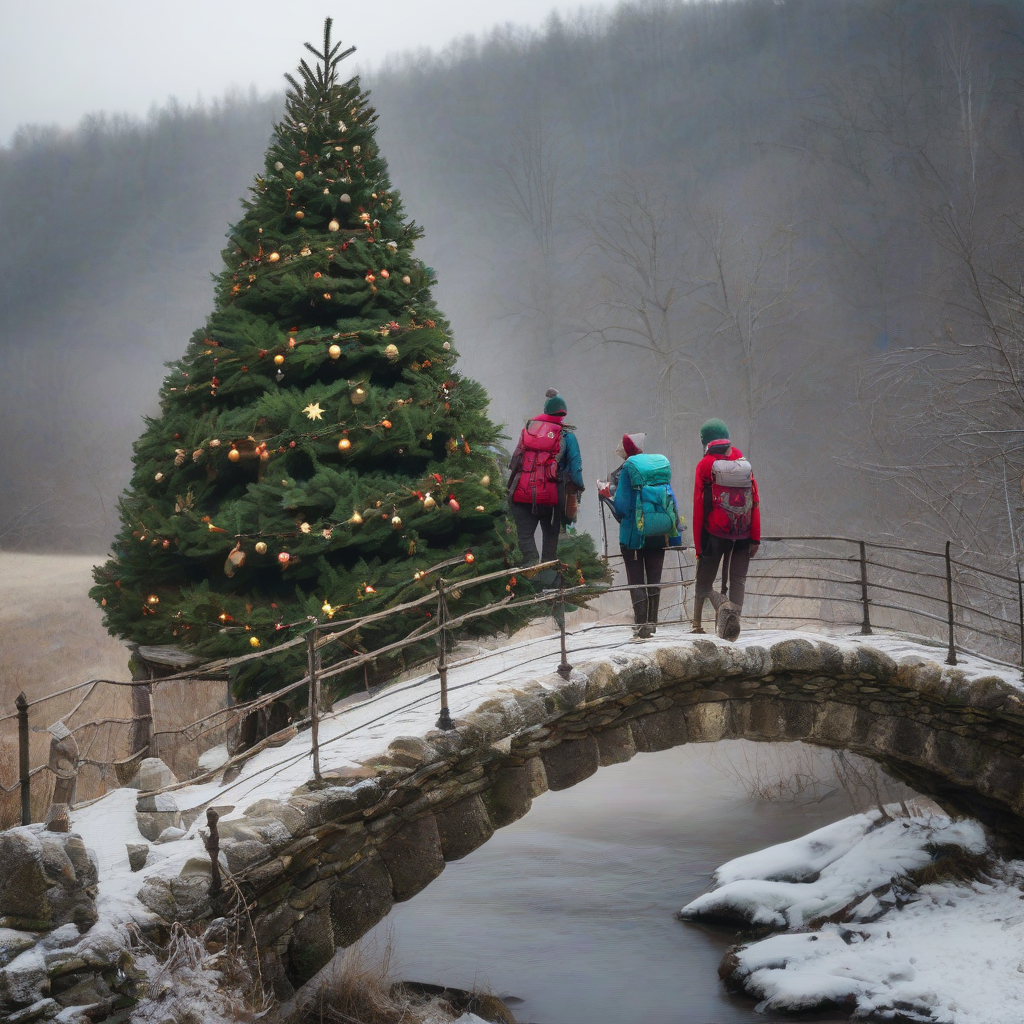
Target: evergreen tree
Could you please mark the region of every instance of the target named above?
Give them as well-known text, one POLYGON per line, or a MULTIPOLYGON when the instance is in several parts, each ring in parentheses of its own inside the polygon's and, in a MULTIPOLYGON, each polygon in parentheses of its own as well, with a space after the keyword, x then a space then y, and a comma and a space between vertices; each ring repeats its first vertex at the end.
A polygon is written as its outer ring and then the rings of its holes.
MULTIPOLYGON (((420 229, 406 217, 375 140, 375 114, 357 80, 338 81, 338 65, 353 51, 331 41, 331 19, 326 19, 322 51, 306 43, 317 62, 301 61, 287 96, 285 117, 276 127, 241 221, 231 229, 216 287, 215 309, 163 383, 160 415, 149 420, 134 449, 134 476, 120 503, 121 526, 110 561, 96 569, 92 595, 104 608, 108 631, 141 644, 180 644, 208 657, 231 657, 279 643, 319 620, 359 616, 422 596, 436 584, 428 569, 446 561, 443 575, 455 581, 517 564, 497 457, 501 433, 488 417, 484 387, 456 372, 448 324, 431 299, 432 271, 412 254, 420 229)), ((305 654, 301 647, 282 656, 249 661, 238 681, 241 693, 276 687, 302 674, 305 654)), ((368 626, 352 645, 370 651, 430 624, 427 607, 368 626)), ((501 580, 467 589, 453 608, 455 614, 523 592, 529 582, 501 580)), ((481 632, 516 625, 525 613, 511 610, 477 621, 481 632)), ((588 577, 601 572, 589 537, 575 544, 588 577)), ((351 653, 332 644, 333 659, 351 653)))

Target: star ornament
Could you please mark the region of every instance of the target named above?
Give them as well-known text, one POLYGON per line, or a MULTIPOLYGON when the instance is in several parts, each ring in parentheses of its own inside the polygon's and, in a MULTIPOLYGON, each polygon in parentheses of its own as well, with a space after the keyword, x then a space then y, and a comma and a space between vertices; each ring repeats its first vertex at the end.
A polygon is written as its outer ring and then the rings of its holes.
POLYGON ((311 403, 302 410, 305 415, 311 420, 320 420, 324 410, 320 407, 319 403, 311 403))

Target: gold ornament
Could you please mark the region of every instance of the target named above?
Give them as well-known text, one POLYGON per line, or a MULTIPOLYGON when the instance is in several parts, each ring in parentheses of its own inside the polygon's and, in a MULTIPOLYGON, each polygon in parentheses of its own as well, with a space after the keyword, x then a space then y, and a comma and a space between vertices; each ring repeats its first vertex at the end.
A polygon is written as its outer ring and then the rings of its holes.
POLYGON ((280 161, 276 161, 273 166, 275 170, 279 172, 284 169, 284 164, 280 161))
POLYGON ((356 509, 353 513, 348 522, 353 525, 359 525, 363 523, 363 517, 356 509))
POLYGON ((484 487, 488 487, 490 484, 490 475, 485 475, 481 477, 480 483, 484 487))
POLYGON ((260 642, 259 638, 255 636, 251 636, 249 640, 250 647, 256 648, 260 648, 260 642))
POLYGON ((209 441, 209 445, 211 448, 215 448, 219 447, 221 443, 219 439, 213 439, 209 441))
POLYGON ((156 594, 152 594, 147 597, 146 601, 148 605, 153 606, 159 604, 159 598, 156 594))
POLYGON ((237 449, 233 448, 228 452, 228 456, 229 461, 233 463, 237 463, 240 459, 240 453, 237 449))
POLYGON ((307 522, 303 522, 300 526, 300 531, 304 534, 309 534, 311 531, 311 525, 307 522))
POLYGON ((391 524, 394 529, 400 529, 402 525, 402 521, 400 517, 396 514, 391 518, 391 524))
POLYGON ((285 360, 285 356, 281 353, 277 353, 273 358, 274 363, 279 366, 283 364, 285 360))
POLYGON ((164 479, 164 474, 161 472, 157 472, 154 477, 154 480, 159 483, 164 479))
POLYGON ((267 549, 267 544, 262 541, 258 541, 255 545, 255 549, 256 553, 261 555, 266 553, 267 549))
POLYGON ((351 198, 349 194, 343 193, 339 198, 340 202, 348 204, 351 203, 351 198))
POLYGON ((428 491, 424 498, 423 505, 424 503, 424 508, 428 510, 436 507, 436 501, 428 491))
POLYGON ((485 506, 483 505, 480 505, 476 506, 476 511, 480 512, 484 512, 485 510, 485 506))
POLYGON ((336 232, 340 230, 340 223, 336 220, 332 219, 328 225, 328 230, 331 232, 336 232))
POLYGON ((442 346, 444 351, 449 351, 451 347, 449 342, 445 341, 442 346))
POLYGON ((348 451, 351 447, 351 441, 347 438, 341 438, 338 443, 338 449, 341 451, 348 451))
POLYGON ((366 391, 361 387, 356 387, 350 394, 350 399, 353 405, 360 405, 366 400, 366 391))
POLYGON ((404 275, 402 278, 402 283, 406 285, 411 284, 411 277, 408 275, 404 275))
POLYGON ((294 172, 294 176, 297 181, 303 181, 305 176, 303 171, 299 170, 294 172))
POLYGON ((300 220, 304 219, 305 213, 301 210, 297 210, 294 215, 296 220, 300 220))
POLYGON ((322 606, 322 612, 332 618, 335 610, 331 604, 325 600, 322 606))
POLYGON ((267 258, 270 263, 275 263, 280 260, 280 254, 277 252, 271 252, 267 258))
POLYGON ((329 348, 328 353, 332 360, 337 360, 341 354, 341 350, 340 346, 336 344, 332 344, 329 348))
POLYGON ((293 336, 288 339, 288 348, 294 349, 296 345, 297 341, 293 336))
POLYGON ((324 410, 320 407, 319 403, 311 403, 301 411, 311 420, 320 420, 324 410))
POLYGON ((395 344, 391 343, 386 346, 384 353, 389 360, 394 360, 398 358, 399 350, 395 344))

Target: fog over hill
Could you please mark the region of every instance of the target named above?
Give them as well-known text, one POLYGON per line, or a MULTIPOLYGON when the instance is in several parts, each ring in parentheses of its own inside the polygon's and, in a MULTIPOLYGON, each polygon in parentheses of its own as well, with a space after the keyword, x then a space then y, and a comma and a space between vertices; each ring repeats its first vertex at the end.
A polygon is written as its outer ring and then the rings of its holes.
MULTIPOLYGON (((439 274, 437 296, 453 325, 462 368, 490 389, 495 414, 513 433, 553 385, 565 394, 582 443, 586 479, 607 475, 620 434, 641 429, 675 461, 682 495, 699 452, 696 427, 711 414, 727 418, 739 446, 750 451, 761 484, 766 532, 822 531, 927 540, 951 535, 1008 563, 1021 540, 1024 421, 1021 183, 1024 179, 1024 11, 1018 4, 956 0, 730 0, 717 3, 651 3, 549 24, 542 33, 505 33, 387 66, 367 82, 380 115, 380 141, 408 210, 427 230, 418 252, 439 274)), ((0 379, 0 547, 100 552, 109 544, 142 415, 155 412, 163 362, 178 356, 212 304, 211 273, 262 155, 282 100, 237 95, 203 108, 166 107, 143 123, 94 117, 70 132, 24 128, 0 157, 0 338, 5 372, 0 379)), ((584 527, 599 529, 592 490, 584 504, 584 527)), ((298 55, 281 53, 282 73, 298 55)))

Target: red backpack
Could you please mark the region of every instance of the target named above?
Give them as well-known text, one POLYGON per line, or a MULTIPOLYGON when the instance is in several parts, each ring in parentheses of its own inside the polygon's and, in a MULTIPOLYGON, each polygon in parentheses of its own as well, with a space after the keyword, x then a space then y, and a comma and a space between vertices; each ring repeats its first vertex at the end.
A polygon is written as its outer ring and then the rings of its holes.
POLYGON ((561 424, 538 420, 531 420, 521 433, 522 461, 518 480, 512 497, 512 501, 538 506, 553 506, 558 504, 558 485, 557 481, 558 457, 561 445, 561 424))

